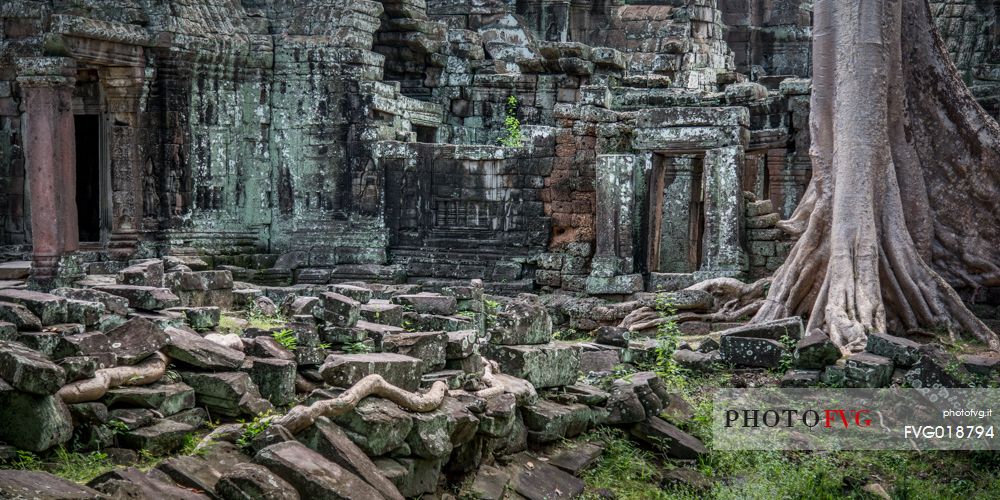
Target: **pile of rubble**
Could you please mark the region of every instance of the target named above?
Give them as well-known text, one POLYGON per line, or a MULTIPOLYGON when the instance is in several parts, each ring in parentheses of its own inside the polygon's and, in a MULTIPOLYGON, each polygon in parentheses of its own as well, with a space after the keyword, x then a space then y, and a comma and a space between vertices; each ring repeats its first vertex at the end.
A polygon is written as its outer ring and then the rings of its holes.
POLYGON ((170 257, 133 262, 115 275, 90 275, 73 287, 41 292, 19 286, 0 289, 0 430, 2 456, 18 449, 41 453, 62 446, 78 450, 101 450, 125 462, 142 454, 171 455, 213 427, 197 454, 168 458, 149 473, 124 467, 95 478, 85 488, 41 472, 1 471, 0 493, 85 497, 103 494, 155 498, 198 498, 192 489, 214 498, 290 498, 303 497, 398 498, 433 493, 447 482, 472 477, 467 486, 479 498, 500 498, 509 487, 528 499, 580 493, 584 485, 577 475, 601 454, 600 443, 585 444, 578 450, 539 458, 540 449, 601 425, 618 425, 676 458, 691 459, 706 451, 700 442, 659 417, 663 412, 688 419, 692 410, 650 371, 596 386, 580 382, 582 374, 607 374, 628 350, 555 340, 549 310, 538 297, 526 294, 513 298, 484 296, 482 281, 448 286, 347 283, 328 285, 261 286, 233 281, 230 271, 211 270, 195 257, 170 257), (303 426, 281 426, 315 405, 343 399, 374 376, 405 396, 434 402, 411 407, 383 391, 353 402, 338 412, 321 414, 303 426), (613 359, 594 355, 614 351, 613 359))

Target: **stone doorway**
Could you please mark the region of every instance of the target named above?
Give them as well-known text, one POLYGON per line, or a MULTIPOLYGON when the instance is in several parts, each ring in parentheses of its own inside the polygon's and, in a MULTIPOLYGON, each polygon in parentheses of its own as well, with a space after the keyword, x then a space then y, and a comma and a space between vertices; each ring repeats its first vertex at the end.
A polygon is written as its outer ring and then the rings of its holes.
POLYGON ((74 116, 76 165, 76 196, 79 236, 80 243, 101 242, 101 147, 100 116, 95 114, 80 114, 74 116))
POLYGON ((704 204, 705 199, 703 177, 702 157, 695 155, 684 155, 672 156, 655 154, 649 185, 647 268, 649 272, 670 273, 690 273, 699 270, 702 264, 703 238, 705 229, 704 204))

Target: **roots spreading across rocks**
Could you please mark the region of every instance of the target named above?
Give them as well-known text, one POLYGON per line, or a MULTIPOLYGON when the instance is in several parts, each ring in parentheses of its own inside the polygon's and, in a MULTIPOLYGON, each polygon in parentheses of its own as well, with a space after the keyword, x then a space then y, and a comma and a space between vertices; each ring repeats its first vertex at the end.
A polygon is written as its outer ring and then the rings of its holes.
POLYGON ((641 331, 653 329, 667 321, 681 323, 690 321, 719 322, 733 322, 749 320, 761 307, 771 281, 769 277, 750 283, 745 283, 734 278, 722 277, 699 282, 685 290, 705 292, 714 297, 714 306, 710 312, 699 312, 685 311, 669 316, 654 307, 641 307, 626 316, 619 325, 631 331, 641 331))
POLYGON ((65 404, 74 404, 99 400, 112 388, 123 386, 136 386, 147 385, 160 380, 165 373, 170 360, 165 354, 158 352, 148 358, 135 365, 100 369, 96 371, 93 378, 82 380, 65 385, 56 394, 65 404))

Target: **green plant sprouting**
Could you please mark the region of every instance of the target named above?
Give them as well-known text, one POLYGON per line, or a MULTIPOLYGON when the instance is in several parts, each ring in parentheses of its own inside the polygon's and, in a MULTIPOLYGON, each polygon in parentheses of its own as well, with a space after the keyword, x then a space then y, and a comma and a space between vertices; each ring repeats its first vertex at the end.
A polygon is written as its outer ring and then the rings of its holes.
POLYGON ((244 422, 244 429, 242 435, 238 439, 236 444, 241 447, 245 448, 249 446, 255 437, 269 428, 271 423, 272 411, 268 410, 255 416, 250 422, 244 422))
POLYGON ((290 351, 296 350, 297 346, 297 339, 295 335, 291 330, 286 328, 272 333, 272 338, 280 344, 286 349, 290 351))
POLYGON ((518 104, 518 100, 514 95, 509 95, 506 101, 504 121, 503 124, 506 134, 498 139, 499 143, 506 147, 521 147, 523 139, 520 122, 516 115, 518 104))
POLYGON ((363 342, 356 342, 347 344, 343 347, 344 351, 350 354, 363 354, 372 352, 372 347, 367 344, 363 342))
POLYGON ((671 388, 682 388, 686 383, 687 371, 674 360, 673 355, 680 344, 681 332, 675 319, 676 313, 675 307, 665 294, 657 294, 655 306, 661 317, 661 321, 657 327, 656 366, 655 370, 660 377, 671 388))

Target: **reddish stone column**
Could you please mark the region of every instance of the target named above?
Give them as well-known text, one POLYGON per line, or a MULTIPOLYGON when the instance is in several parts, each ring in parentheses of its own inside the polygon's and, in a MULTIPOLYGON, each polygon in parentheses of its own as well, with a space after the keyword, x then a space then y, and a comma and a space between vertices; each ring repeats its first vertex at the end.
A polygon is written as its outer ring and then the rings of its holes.
POLYGON ((18 59, 18 81, 22 97, 22 128, 24 132, 25 168, 29 187, 33 258, 32 280, 46 282, 56 277, 60 258, 65 254, 78 248, 78 225, 75 195, 75 140, 72 104, 72 92, 75 81, 75 63, 71 58, 43 57, 18 59))

